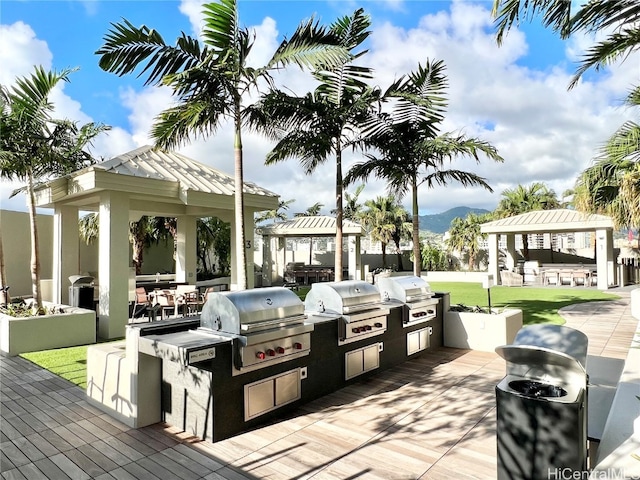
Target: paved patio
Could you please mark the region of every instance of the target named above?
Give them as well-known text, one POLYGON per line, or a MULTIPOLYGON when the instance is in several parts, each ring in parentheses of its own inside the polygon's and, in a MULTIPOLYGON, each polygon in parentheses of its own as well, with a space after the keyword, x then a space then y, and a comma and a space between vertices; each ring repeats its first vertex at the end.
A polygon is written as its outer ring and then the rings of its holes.
MULTIPOLYGON (((491 479, 496 477, 495 416, 494 387, 504 375, 504 361, 495 354, 442 348, 305 405, 281 422, 213 444, 189 437, 171 427, 160 424, 140 429, 130 429, 88 404, 81 389, 19 357, 0 358, 0 399, 1 405, 0 470, 4 479, 210 479, 311 479, 342 480, 359 478, 382 479, 491 479)), ((621 300, 573 305, 561 311, 569 326, 583 330, 589 337, 589 354, 624 359, 638 322, 630 315, 629 292, 615 292, 621 295, 621 300)))

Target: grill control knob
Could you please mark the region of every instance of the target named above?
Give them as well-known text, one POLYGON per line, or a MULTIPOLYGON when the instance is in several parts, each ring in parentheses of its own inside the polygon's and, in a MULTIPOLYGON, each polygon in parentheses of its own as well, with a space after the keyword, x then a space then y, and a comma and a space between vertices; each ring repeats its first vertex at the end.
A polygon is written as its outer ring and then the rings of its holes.
POLYGON ((382 328, 383 325, 381 324, 383 323, 377 322, 373 325, 377 328, 382 328))
POLYGON ((367 325, 363 328, 367 331, 373 330, 371 329, 373 328, 369 325, 367 325))
POLYGON ((298 342, 296 342, 293 344, 293 348, 297 350, 301 350, 303 347, 302 343, 298 342))
POLYGON ((275 356, 276 354, 276 352, 272 349, 268 349, 266 352, 268 356, 275 356))
POLYGON ((354 333, 358 333, 360 332, 360 328, 358 327, 354 327, 353 329, 352 327, 352 332, 354 333))
POLYGON ((279 346, 276 348, 276 352, 279 354, 283 354, 285 353, 285 349, 283 347, 279 346))
POLYGON ((261 360, 265 359, 266 358, 266 354, 264 352, 260 351, 259 350, 256 354, 256 357, 261 360))

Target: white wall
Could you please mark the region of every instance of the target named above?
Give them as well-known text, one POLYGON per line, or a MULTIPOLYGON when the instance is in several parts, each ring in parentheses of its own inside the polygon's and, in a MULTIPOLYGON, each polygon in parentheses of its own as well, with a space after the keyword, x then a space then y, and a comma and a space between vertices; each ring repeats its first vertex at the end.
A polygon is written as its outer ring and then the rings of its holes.
MULTIPOLYGON (((0 209, 0 234, 2 238, 6 273, 11 297, 30 297, 32 293, 30 266, 30 251, 31 247, 29 217, 26 212, 19 212, 0 209)), ((53 245, 53 214, 37 214, 38 227, 41 280, 52 279, 53 245)), ((170 272, 175 272, 175 263, 173 259, 173 245, 170 241, 166 246, 163 242, 146 250, 143 265, 143 273, 170 272)), ((86 245, 84 241, 79 240, 80 244, 79 253, 79 274, 96 275, 98 270, 98 243, 86 245)), ((131 266, 131 252, 129 248, 129 261, 131 266)), ((42 287, 46 290, 46 281, 42 287)))

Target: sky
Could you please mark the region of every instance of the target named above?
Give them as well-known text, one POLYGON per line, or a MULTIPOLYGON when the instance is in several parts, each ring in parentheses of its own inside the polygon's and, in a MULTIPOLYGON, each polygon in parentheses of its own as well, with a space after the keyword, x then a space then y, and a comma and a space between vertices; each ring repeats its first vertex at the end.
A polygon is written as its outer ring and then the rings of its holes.
MULTIPOLYGON (((595 40, 581 35, 564 42, 535 20, 511 30, 500 47, 496 44, 491 0, 327 0, 239 0, 240 23, 256 32, 256 42, 248 62, 256 66, 264 65, 283 38, 291 35, 299 23, 313 16, 326 26, 361 7, 372 19, 371 35, 366 45, 368 52, 360 62, 374 69, 374 83, 384 89, 398 78, 428 61, 444 60, 448 81, 448 108, 440 131, 462 133, 492 143, 504 159, 502 164, 483 158, 479 164, 468 159, 455 159, 450 167, 476 173, 485 178, 494 192, 455 185, 419 190, 420 215, 439 213, 459 205, 494 210, 504 190, 541 181, 561 196, 591 162, 607 138, 628 119, 638 120, 635 113, 621 103, 640 76, 640 52, 602 71, 590 71, 574 89, 567 88, 581 55, 595 40)), ((3 0, 0 4, 0 83, 10 87, 18 77, 31 75, 36 64, 48 69, 79 68, 51 95, 56 107, 54 116, 84 123, 92 121, 111 125, 111 131, 96 140, 91 153, 105 160, 153 142, 149 134, 154 117, 172 104, 168 89, 145 85, 134 75, 117 76, 99 69, 97 52, 112 24, 126 19, 136 26, 145 25, 158 31, 169 45, 183 32, 196 37, 201 30, 201 0, 64 0, 3 0)), ((329 160, 308 177, 296 159, 265 167, 264 158, 274 144, 257 134, 244 132, 245 181, 251 181, 278 194, 285 201, 294 199, 288 210, 290 216, 320 202, 323 215, 335 207, 335 162, 329 160)), ((178 149, 182 154, 233 175, 233 148, 232 125, 226 121, 212 137, 194 140, 178 149)), ((314 87, 309 73, 289 68, 276 76, 278 84, 302 96, 314 87)), ((26 211, 25 197, 21 194, 9 199, 10 192, 22 184, 0 182, 0 208, 26 211)), ((361 201, 387 194, 385 182, 371 178, 360 196, 361 201)), ((344 168, 362 159, 362 154, 347 152, 344 168)), ((401 201, 410 210, 410 197, 401 201)), ((346 190, 354 193, 355 185, 346 190)))

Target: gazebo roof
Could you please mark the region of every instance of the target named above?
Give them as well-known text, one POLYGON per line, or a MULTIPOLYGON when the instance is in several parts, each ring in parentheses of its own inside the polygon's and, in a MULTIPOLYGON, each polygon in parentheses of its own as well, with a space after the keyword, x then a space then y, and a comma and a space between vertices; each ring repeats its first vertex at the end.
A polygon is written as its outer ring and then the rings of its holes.
POLYGON ((593 231, 597 229, 613 229, 613 223, 610 217, 602 215, 588 214, 568 209, 555 209, 534 211, 481 224, 481 233, 537 233, 593 231))
MULTIPOLYGON (((156 149, 150 146, 144 146, 106 161, 81 169, 66 176, 44 183, 36 188, 37 206, 52 207, 54 203, 62 203, 87 208, 97 205, 99 191, 110 191, 127 193, 134 203, 139 200, 140 206, 134 209, 178 214, 191 212, 179 212, 181 207, 211 209, 233 210, 234 177, 175 152, 156 149), (155 204, 174 205, 172 209, 153 208, 155 204)), ((254 210, 268 210, 277 208, 278 195, 251 182, 244 182, 245 205, 254 210)))
MULTIPOLYGON (((312 236, 316 237, 327 236, 335 236, 336 232, 336 221, 335 217, 325 216, 304 216, 262 227, 258 230, 264 235, 287 237, 293 237, 312 236)), ((349 220, 343 220, 343 234, 360 236, 364 235, 364 230, 361 225, 349 220)))

